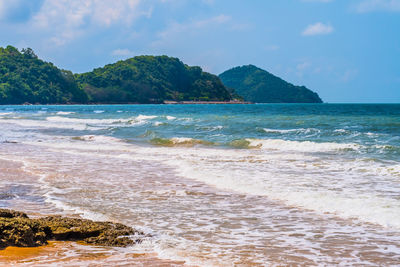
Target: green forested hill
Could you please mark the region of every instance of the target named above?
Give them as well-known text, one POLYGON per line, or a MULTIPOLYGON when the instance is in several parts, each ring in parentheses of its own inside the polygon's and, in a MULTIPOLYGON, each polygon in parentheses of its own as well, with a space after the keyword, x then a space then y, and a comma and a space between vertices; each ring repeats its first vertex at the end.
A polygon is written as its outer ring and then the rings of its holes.
POLYGON ((322 103, 322 101, 318 95, 318 94, 310 90, 303 86, 295 86, 279 78, 264 70, 252 65, 246 65, 248 66, 236 67, 231 69, 219 75, 220 78, 226 87, 234 89, 237 94, 243 97, 245 101, 250 101, 258 103, 322 103))
POLYGON ((171 100, 180 101, 184 100, 221 101, 227 101, 231 99, 231 95, 217 76, 202 71, 201 67, 190 67, 182 63, 179 59, 165 56, 139 56, 107 65, 102 68, 95 69, 91 72, 74 75, 80 85, 88 94, 91 102, 100 103, 160 103, 165 100, 171 100))
POLYGON ((0 48, 0 104, 22 104, 26 102, 33 103, 47 104, 78 103, 83 103, 87 102, 87 96, 85 92, 77 86, 73 75, 70 71, 60 70, 52 64, 38 59, 31 49, 24 49, 20 52, 15 48, 10 45, 5 48, 0 48))

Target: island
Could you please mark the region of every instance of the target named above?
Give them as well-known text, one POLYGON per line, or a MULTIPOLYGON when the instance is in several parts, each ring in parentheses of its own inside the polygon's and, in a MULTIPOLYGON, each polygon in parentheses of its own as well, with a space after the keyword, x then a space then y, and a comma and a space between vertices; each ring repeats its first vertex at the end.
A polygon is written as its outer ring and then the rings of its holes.
POLYGON ((253 65, 244 65, 246 66, 236 67, 228 70, 219 75, 220 78, 226 87, 231 88, 231 91, 243 97, 245 101, 260 103, 322 103, 322 101, 318 94, 310 90, 304 86, 296 86, 268 72, 253 65))

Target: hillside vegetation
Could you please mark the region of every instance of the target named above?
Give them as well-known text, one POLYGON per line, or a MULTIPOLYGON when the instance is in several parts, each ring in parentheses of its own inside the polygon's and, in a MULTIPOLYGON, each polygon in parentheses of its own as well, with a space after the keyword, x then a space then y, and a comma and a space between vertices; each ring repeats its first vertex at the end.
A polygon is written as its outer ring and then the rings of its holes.
POLYGON ((22 104, 26 103, 39 104, 83 104, 90 103, 94 104, 139 103, 162 103, 166 101, 228 101, 236 99, 260 103, 321 103, 322 101, 317 94, 303 86, 295 86, 263 70, 252 65, 233 68, 218 76, 205 72, 199 67, 188 66, 176 58, 165 56, 139 56, 104 66, 82 74, 74 74, 70 71, 59 69, 51 63, 39 59, 31 48, 19 50, 11 46, 0 48, 0 104, 22 104))
POLYGON ((32 103, 49 104, 80 103, 86 103, 88 99, 87 95, 83 90, 79 88, 71 71, 60 70, 51 63, 45 62, 39 59, 31 49, 24 49, 20 52, 14 47, 8 45, 5 49, 0 47, 0 104, 22 104, 26 102, 32 103))
POLYGON ((21 104, 25 103, 40 104, 62 104, 75 103, 79 104, 92 103, 161 103, 166 100, 181 101, 228 101, 232 99, 231 93, 225 87, 217 76, 203 71, 200 67, 191 67, 182 63, 179 59, 165 56, 140 56, 116 62, 83 74, 74 74, 70 71, 59 69, 52 64, 39 59, 30 48, 19 51, 16 47, 9 46, 0 49, 0 104, 21 104))
POLYGON ((107 65, 101 68, 97 68, 90 72, 75 75, 77 81, 89 96, 91 102, 100 103, 161 103, 165 100, 184 101, 196 100, 205 101, 230 101, 231 95, 217 76, 202 71, 201 67, 191 67, 184 64, 178 59, 166 56, 138 56, 126 60, 107 65))
POLYGON ((219 75, 220 78, 226 87, 233 89, 237 94, 243 97, 245 101, 249 101, 259 103, 322 103, 322 101, 318 94, 303 86, 296 86, 281 79, 264 70, 252 65, 246 65, 248 66, 236 67, 231 69, 219 75))

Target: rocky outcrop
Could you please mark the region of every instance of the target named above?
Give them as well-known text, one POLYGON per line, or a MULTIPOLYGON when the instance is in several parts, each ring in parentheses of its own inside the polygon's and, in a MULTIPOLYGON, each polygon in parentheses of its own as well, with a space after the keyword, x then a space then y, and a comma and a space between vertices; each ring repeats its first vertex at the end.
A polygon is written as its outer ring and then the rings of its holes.
POLYGON ((89 220, 74 218, 69 218, 58 216, 51 216, 35 219, 31 219, 24 213, 16 211, 4 209, 0 209, 0 248, 4 248, 8 246, 33 247, 47 244, 47 240, 57 240, 64 241, 71 240, 76 241, 80 240, 88 244, 96 245, 125 247, 137 243, 141 243, 141 238, 132 239, 131 236, 143 235, 145 234, 122 224, 110 222, 97 222, 89 220))

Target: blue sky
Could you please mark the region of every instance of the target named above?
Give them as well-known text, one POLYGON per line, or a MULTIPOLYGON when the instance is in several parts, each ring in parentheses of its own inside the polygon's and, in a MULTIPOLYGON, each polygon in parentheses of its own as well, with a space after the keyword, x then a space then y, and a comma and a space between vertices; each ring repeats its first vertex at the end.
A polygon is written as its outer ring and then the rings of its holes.
POLYGON ((169 0, 0 0, 0 46, 13 45, 19 48, 30 47, 44 60, 53 62, 57 66, 77 72, 85 72, 112 62, 143 54, 176 56, 187 64, 200 66, 207 71, 217 74, 237 65, 253 64, 297 85, 304 85, 317 92, 327 102, 390 102, 400 103, 400 0, 169 0))

